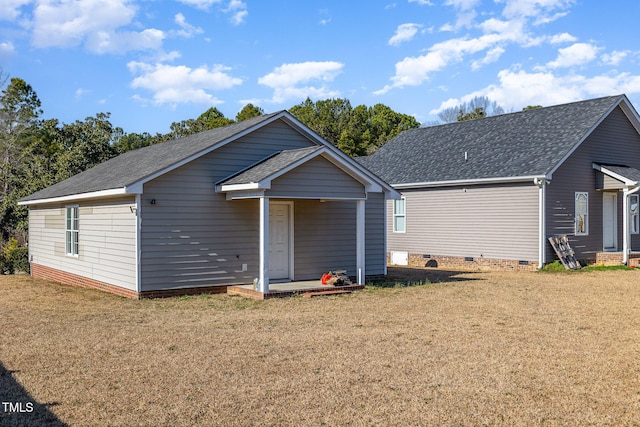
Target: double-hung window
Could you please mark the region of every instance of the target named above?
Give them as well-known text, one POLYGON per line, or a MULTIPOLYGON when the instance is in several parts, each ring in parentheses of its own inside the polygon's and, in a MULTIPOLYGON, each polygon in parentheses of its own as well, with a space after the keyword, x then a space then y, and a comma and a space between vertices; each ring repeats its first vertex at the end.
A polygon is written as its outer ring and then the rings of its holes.
POLYGON ((640 234, 640 226, 639 195, 629 195, 629 227, 631 234, 640 234))
POLYGON ((393 232, 398 233, 406 233, 406 201, 404 197, 400 198, 402 199, 394 200, 393 207, 393 232))
POLYGON ((72 256, 78 256, 79 252, 79 206, 66 206, 66 237, 65 241, 66 245, 66 254, 72 256))
POLYGON ((584 236, 588 235, 588 192, 575 192, 575 236, 584 236))

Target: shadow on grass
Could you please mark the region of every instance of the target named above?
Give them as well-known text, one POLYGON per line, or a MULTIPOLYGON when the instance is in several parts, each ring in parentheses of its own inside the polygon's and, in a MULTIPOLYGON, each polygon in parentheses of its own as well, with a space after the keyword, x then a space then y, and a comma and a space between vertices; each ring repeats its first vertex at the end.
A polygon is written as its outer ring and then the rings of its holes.
POLYGON ((469 277, 469 274, 482 274, 482 272, 474 271, 463 271, 432 269, 401 267, 388 267, 387 275, 383 278, 371 281, 367 285, 373 288, 392 288, 416 286, 437 283, 460 282, 467 281, 484 280, 480 277, 469 277))
POLYGON ((59 420, 48 408, 59 404, 55 402, 47 403, 42 403, 35 401, 16 379, 12 376, 16 371, 8 371, 0 361, 0 426, 41 426, 64 427, 68 425, 59 420))

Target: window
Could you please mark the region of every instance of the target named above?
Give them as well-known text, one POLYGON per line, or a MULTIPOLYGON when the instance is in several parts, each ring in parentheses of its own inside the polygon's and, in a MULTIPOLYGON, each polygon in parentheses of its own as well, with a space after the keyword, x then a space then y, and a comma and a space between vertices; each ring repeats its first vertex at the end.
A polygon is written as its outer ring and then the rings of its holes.
POLYGON ((79 252, 79 245, 78 241, 79 233, 79 210, 78 206, 67 206, 66 209, 66 254, 73 256, 78 256, 79 252))
POLYGON ((629 227, 631 234, 640 234, 640 226, 639 203, 639 195, 629 195, 629 217, 630 225, 629 227))
POLYGON ((584 192, 575 192, 575 235, 588 235, 588 193, 584 192))
POLYGON ((406 233, 406 217, 405 208, 406 202, 404 197, 398 200, 394 200, 393 209, 393 231, 397 233, 406 233))

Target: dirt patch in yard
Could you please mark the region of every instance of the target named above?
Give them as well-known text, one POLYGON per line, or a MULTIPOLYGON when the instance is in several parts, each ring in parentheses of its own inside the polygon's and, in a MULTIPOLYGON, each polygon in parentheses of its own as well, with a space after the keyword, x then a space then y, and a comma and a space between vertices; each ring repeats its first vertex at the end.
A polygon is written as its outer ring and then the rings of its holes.
POLYGON ((522 272, 449 272, 396 268, 388 270, 398 282, 410 280, 429 284, 406 287, 374 287, 346 296, 307 299, 297 298, 256 301, 222 295, 132 301, 92 290, 72 288, 19 276, 0 276, 0 361, 6 374, 0 377, 0 401, 31 400, 41 413, 8 414, 0 405, 0 424, 30 425, 36 417, 55 417, 61 425, 216 425, 233 426, 260 425, 524 425, 636 425, 640 419, 640 272, 614 271, 571 274, 522 272))

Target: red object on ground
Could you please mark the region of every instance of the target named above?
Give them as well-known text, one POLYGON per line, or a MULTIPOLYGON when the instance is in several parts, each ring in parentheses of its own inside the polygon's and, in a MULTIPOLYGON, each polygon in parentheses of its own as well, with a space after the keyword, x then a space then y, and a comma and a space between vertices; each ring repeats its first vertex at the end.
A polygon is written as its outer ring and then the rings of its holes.
POLYGON ((321 283, 322 285, 326 285, 328 280, 331 279, 332 276, 330 274, 324 273, 321 278, 321 283))

